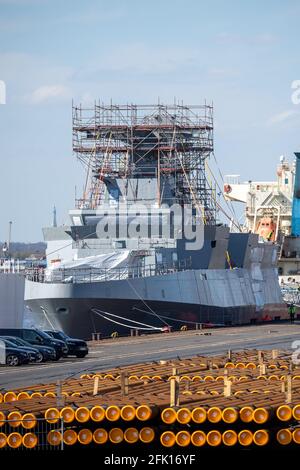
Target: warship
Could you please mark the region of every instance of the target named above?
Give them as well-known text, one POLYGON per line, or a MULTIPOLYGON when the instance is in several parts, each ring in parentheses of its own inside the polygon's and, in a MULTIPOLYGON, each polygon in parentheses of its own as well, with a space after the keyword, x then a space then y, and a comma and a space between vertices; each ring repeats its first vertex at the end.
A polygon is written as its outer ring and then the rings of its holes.
POLYGON ((133 330, 142 333, 184 328, 194 328, 200 325, 237 325, 284 318, 286 314, 278 281, 277 262, 277 245, 271 240, 260 240, 258 234, 239 232, 237 225, 233 231, 218 219, 220 209, 215 184, 209 173, 207 163, 213 152, 213 107, 209 105, 160 104, 154 105, 128 105, 105 104, 98 102, 92 107, 73 106, 73 152, 85 167, 85 183, 82 197, 75 200, 75 207, 69 211, 69 224, 57 226, 55 215, 52 226, 42 229, 46 243, 47 268, 28 270, 25 286, 25 304, 31 312, 44 318, 52 328, 61 329, 71 336, 89 339, 94 332, 104 336, 129 334, 133 330))

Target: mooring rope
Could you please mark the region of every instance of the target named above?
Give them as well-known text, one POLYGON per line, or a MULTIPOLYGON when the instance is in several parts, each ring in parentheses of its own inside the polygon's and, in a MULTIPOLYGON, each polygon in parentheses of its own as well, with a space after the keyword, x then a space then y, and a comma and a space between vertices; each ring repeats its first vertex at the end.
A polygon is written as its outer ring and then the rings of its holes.
POLYGON ((157 327, 133 320, 116 315, 109 312, 103 311, 102 310, 93 308, 94 309, 90 309, 95 313, 108 320, 112 322, 132 329, 132 328, 144 330, 157 330, 161 331, 162 329, 161 327, 157 327), (148 328, 144 328, 140 326, 126 325, 122 323, 107 317, 104 315, 109 315, 116 318, 139 325, 141 325, 146 327, 148 328))

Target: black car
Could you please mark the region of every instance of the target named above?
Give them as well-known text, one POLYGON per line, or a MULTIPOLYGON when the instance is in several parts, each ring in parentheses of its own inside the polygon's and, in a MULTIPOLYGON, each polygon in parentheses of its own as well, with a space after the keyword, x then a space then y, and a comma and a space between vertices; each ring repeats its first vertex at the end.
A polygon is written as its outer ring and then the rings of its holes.
POLYGON ((45 331, 48 335, 56 339, 61 340, 62 340, 67 344, 68 348, 68 355, 74 355, 79 358, 81 358, 85 357, 88 353, 88 347, 86 342, 82 340, 69 337, 68 335, 61 331, 57 330, 48 330, 46 331, 45 331))
POLYGON ((18 347, 23 347, 21 346, 30 347, 37 351, 41 354, 42 358, 41 362, 55 360, 56 358, 56 352, 54 348, 49 346, 33 345, 18 337, 8 336, 5 337, 12 342, 18 347))
POLYGON ((28 364, 30 360, 29 354, 25 351, 16 347, 6 347, 5 345, 5 359, 6 365, 11 366, 16 366, 24 364, 28 364))
POLYGON ((35 329, 18 329, 6 328, 8 329, 0 328, 0 336, 13 336, 18 337, 35 346, 38 345, 49 346, 54 348, 56 352, 55 360, 59 360, 62 356, 67 356, 68 352, 68 348, 65 342, 60 340, 55 339, 42 331, 35 329))
POLYGON ((0 340, 4 342, 5 346, 8 347, 20 349, 28 353, 30 362, 41 362, 42 360, 42 356, 38 351, 31 347, 28 347, 20 346, 16 344, 12 341, 6 337, 0 336, 0 340))

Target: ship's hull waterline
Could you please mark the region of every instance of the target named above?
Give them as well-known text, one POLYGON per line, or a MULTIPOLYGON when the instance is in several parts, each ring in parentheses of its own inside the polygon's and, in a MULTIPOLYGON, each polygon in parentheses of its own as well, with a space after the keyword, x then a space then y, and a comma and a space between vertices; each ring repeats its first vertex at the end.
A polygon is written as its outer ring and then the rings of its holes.
POLYGON ((184 324, 189 328, 196 328, 197 323, 224 325, 241 325, 265 319, 285 318, 286 314, 282 301, 275 269, 262 270, 263 278, 259 286, 251 278, 248 270, 236 269, 232 270, 192 270, 152 277, 100 282, 78 283, 40 283, 26 280, 25 303, 34 312, 38 314, 53 327, 62 329, 71 336, 89 339, 95 331, 106 337, 117 331, 118 335, 130 334, 130 329, 140 328, 141 334, 169 325, 174 329, 180 329, 184 324), (148 330, 148 324, 153 330, 148 330), (256 302, 259 296, 260 303, 256 302))

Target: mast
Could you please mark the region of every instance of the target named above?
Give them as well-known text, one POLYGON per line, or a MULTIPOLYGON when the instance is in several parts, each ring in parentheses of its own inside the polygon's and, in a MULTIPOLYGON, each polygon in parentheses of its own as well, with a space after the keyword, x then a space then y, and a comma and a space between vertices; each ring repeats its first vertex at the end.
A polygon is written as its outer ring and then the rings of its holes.
MULTIPOLYGON (((78 209, 95 209, 102 204, 110 188, 114 187, 116 194, 120 180, 126 180, 129 189, 130 184, 137 190, 143 186, 146 194, 147 182, 153 190, 154 180, 156 187, 152 203, 171 205, 175 203, 182 205, 191 204, 197 209, 206 224, 214 224, 216 217, 216 201, 214 195, 214 189, 208 181, 206 173, 205 162, 213 151, 213 105, 189 105, 179 104, 165 105, 160 103, 156 105, 112 104, 103 104, 99 102, 92 107, 73 106, 73 152, 86 167, 86 183, 83 197, 75 202, 78 209)), ((124 201, 129 194, 122 194, 124 201)), ((140 200, 145 203, 146 197, 140 200)))
POLYGON ((10 247, 11 243, 12 227, 12 221, 9 221, 8 239, 7 248, 7 255, 10 256, 10 247))

